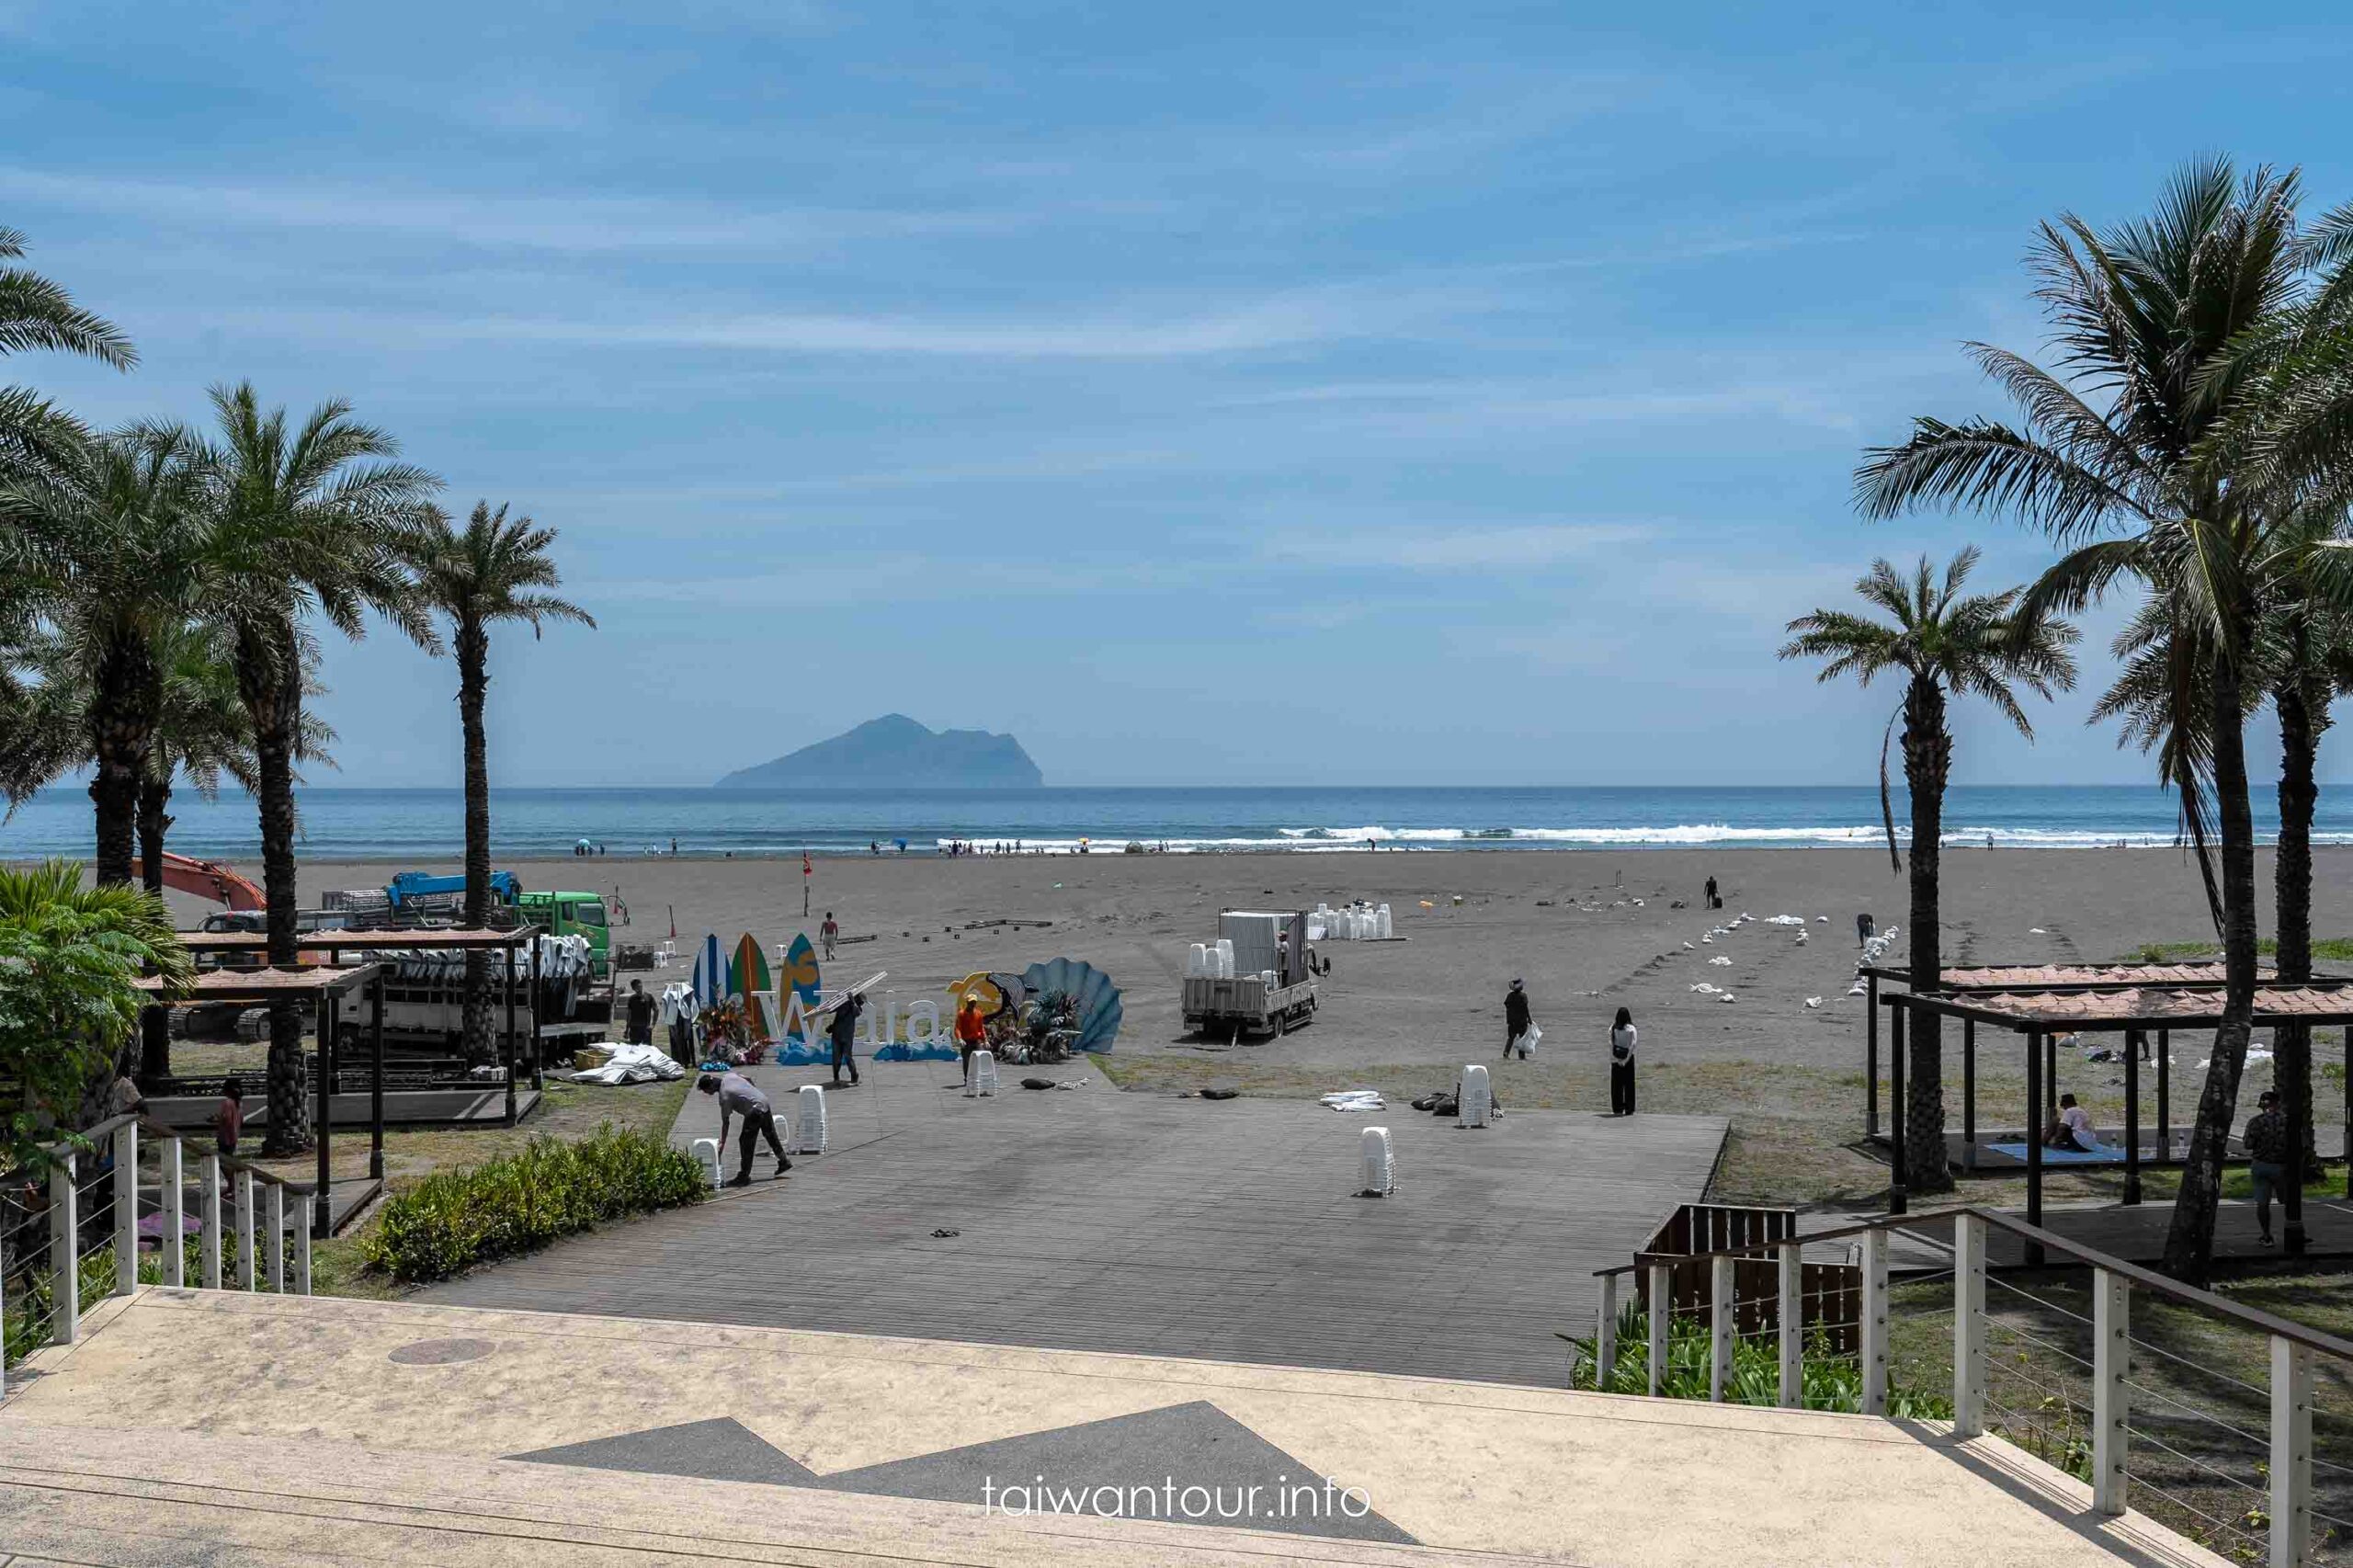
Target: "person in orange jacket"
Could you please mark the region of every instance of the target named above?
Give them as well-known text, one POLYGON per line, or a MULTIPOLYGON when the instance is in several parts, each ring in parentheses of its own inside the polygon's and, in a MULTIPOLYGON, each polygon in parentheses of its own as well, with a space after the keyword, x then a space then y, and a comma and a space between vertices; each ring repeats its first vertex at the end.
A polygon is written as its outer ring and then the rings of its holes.
POLYGON ((953 1034, 960 1050, 965 1077, 969 1082, 972 1053, 986 1044, 985 1023, 980 1009, 980 996, 974 993, 966 994, 953 1023, 953 1034))

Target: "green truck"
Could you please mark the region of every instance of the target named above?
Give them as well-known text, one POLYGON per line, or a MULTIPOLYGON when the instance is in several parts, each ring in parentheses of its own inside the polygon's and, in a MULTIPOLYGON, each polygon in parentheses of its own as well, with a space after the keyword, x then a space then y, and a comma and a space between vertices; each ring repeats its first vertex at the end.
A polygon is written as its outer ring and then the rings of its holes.
POLYGON ((611 978, 608 914, 602 896, 586 891, 522 892, 514 903, 522 917, 554 936, 580 936, 590 944, 594 976, 600 981, 611 978))

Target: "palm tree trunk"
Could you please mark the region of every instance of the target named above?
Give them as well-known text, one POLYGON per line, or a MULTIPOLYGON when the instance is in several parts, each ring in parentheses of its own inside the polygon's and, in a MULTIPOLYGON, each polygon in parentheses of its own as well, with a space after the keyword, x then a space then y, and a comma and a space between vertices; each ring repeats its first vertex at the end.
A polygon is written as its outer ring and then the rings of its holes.
POLYGON ((2187 1161, 2164 1253, 2164 1270, 2178 1278, 2201 1285, 2210 1275, 2222 1166, 2251 1032, 2256 970, 2256 933, 2253 828, 2245 763, 2241 674, 2247 651, 2245 636, 2234 634, 2214 652, 2212 683, 2213 766, 2222 888, 2225 977, 2224 1008, 2196 1114, 2187 1161))
MULTIPOLYGON (((297 962, 297 873, 293 845, 296 817, 292 789, 292 756, 300 724, 301 653, 290 624, 241 633, 238 655, 240 685, 253 726, 263 865, 268 960, 275 967, 297 962)), ((273 1157, 300 1152, 310 1144, 301 1014, 294 1004, 280 1004, 271 1013, 267 1078, 268 1117, 263 1153, 273 1157)))
MULTIPOLYGON (((2312 970, 2311 920, 2313 873, 2310 834, 2319 792, 2314 778, 2318 742, 2328 722, 2325 687, 2315 701, 2304 680, 2305 626, 2295 627, 2298 658, 2274 689, 2274 701, 2281 733, 2282 771, 2279 790, 2280 823, 2275 867, 2276 971, 2283 983, 2310 980, 2312 970)), ((2311 1026, 2284 1023, 2275 1028, 2274 1081, 2280 1092, 2295 1162, 2289 1175, 2299 1194, 2289 1209, 2286 1231, 2287 1250, 2292 1255, 2304 1251, 2300 1185, 2316 1164, 2312 1093, 2311 1026)))
MULTIPOLYGON (((1911 985, 1916 994, 1936 987, 1940 976, 1939 879, 1942 799, 1949 775, 1951 749, 1942 690, 1933 677, 1915 675, 1906 694, 1903 744, 1911 817, 1909 932, 1911 985)), ((1935 1014, 1915 1011, 1911 1018, 1906 1115, 1906 1183, 1914 1192, 1944 1192, 1954 1187, 1946 1146, 1941 1083, 1940 1020, 1935 1014)))
MULTIPOLYGON (((486 693, 487 632, 479 623, 460 622, 454 641, 460 678, 459 698, 463 746, 465 924, 477 929, 489 922, 491 889, 490 825, 483 712, 486 693)), ((478 950, 466 954, 462 1025, 465 1053, 470 1063, 480 1064, 494 1060, 487 955, 478 950)))
POLYGON ((96 813, 95 881, 128 885, 134 875, 134 830, 140 782, 144 774, 160 702, 160 678, 151 647, 135 634, 112 637, 98 662, 87 724, 95 767, 88 789, 96 813))
MULTIPOLYGON (((142 880, 147 891, 160 899, 164 891, 162 858, 165 836, 170 819, 165 812, 172 789, 167 776, 159 778, 152 767, 141 779, 137 817, 142 880)), ((142 1014, 142 1052, 139 1080, 143 1088, 171 1077, 169 1016, 165 1008, 149 1008, 142 1014)))

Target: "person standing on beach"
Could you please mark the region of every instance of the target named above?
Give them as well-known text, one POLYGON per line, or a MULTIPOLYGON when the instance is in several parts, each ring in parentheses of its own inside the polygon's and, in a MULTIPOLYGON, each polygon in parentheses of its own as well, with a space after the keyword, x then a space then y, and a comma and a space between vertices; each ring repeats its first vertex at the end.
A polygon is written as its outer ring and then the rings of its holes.
MULTIPOLYGON (((2286 1186, 2289 1132, 2277 1091, 2266 1089, 2258 1098, 2258 1112, 2248 1121, 2243 1137, 2250 1160, 2249 1168, 2262 1245, 2275 1245, 2271 1223, 2271 1206, 2275 1189, 2289 1202, 2294 1202, 2286 1186)), ((2301 1210, 2290 1209, 2290 1226, 2292 1237, 2301 1210)))
POLYGON ((1859 913, 1856 918, 1859 944, 1859 948, 1868 945, 1875 932, 1875 924, 1871 915, 1868 912, 1859 913))
POLYGON ((1722 907, 1716 879, 1711 875, 1706 880, 1705 890, 1705 906, 1711 911, 1722 907))
POLYGON ((976 993, 967 993, 953 1023, 953 1035, 960 1051, 965 1081, 969 1084, 972 1054, 986 1044, 985 1022, 980 1009, 980 995, 976 993))
POLYGON ((824 960, 831 961, 835 959, 836 942, 839 935, 839 928, 833 913, 828 911, 821 926, 821 940, 824 960))
POLYGON ((1610 1035, 1610 1115, 1615 1116, 1634 1114, 1636 1107, 1635 1061, 1637 1032, 1629 1008, 1621 1007, 1618 1009, 1610 1035))
POLYGON ((705 1073, 699 1077, 697 1086, 700 1092, 718 1096, 721 1109, 720 1147, 724 1151, 731 1115, 742 1117, 739 1172, 727 1185, 737 1187, 749 1186, 755 1152, 763 1134, 778 1161, 776 1176, 780 1180, 792 1167, 776 1128, 772 1105, 765 1094, 746 1079, 733 1071, 722 1074, 705 1073))
POLYGON ((651 1045, 656 1006, 654 997, 645 992, 640 980, 632 979, 626 1006, 626 1021, 625 1037, 628 1043, 635 1045, 651 1045))
POLYGON ((1512 1057, 1516 1044, 1530 1027, 1531 1017, 1530 1001, 1521 979, 1516 978, 1510 983, 1504 1003, 1506 1035, 1503 1056, 1507 1061, 1512 1057))
POLYGON ((864 999, 858 993, 853 992, 835 1008, 829 1033, 832 1048, 831 1068, 834 1086, 841 1087, 841 1074, 845 1065, 848 1069, 853 1087, 860 1082, 858 1071, 854 1056, 855 1030, 857 1021, 864 1005, 864 999))

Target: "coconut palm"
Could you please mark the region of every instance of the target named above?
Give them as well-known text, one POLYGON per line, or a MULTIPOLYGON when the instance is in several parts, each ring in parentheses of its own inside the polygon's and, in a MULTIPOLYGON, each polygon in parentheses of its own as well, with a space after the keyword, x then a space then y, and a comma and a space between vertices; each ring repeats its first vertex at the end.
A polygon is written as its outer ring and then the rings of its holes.
MULTIPOLYGON (((268 960, 289 965, 297 959, 294 766, 301 742, 307 620, 314 613, 349 638, 364 635, 366 609, 374 608, 426 646, 435 643, 430 626, 414 605, 396 546, 413 514, 439 482, 419 468, 389 460, 398 450, 391 437, 355 419, 347 403, 330 400, 293 426, 282 409, 264 411, 250 383, 211 391, 218 437, 202 455, 211 491, 210 591, 206 613, 230 639, 241 698, 251 723, 264 875, 268 960)), ((309 1142, 300 1014, 290 1006, 272 1010, 268 1079, 269 1110, 265 1153, 294 1153, 309 1142)))
MULTIPOLYGON (((2021 687, 2044 699, 2074 683, 2075 628, 2064 622, 2020 611, 2021 588, 1989 596, 1962 594, 1980 552, 1972 546, 1959 551, 1939 576, 1925 555, 1908 577, 1885 560, 1878 560, 1855 586, 1859 597, 1886 619, 1822 608, 1788 623, 1792 636, 1779 656, 1826 660, 1817 677, 1825 682, 1854 675, 1867 687, 1880 674, 1900 673, 1905 682, 1904 698, 1889 729, 1899 720, 1911 823, 1909 943, 1911 980, 1915 990, 1934 987, 1940 974, 1939 858, 1942 805, 1953 749, 1947 716, 1949 697, 1983 699, 2030 740, 2033 728, 2013 688, 2021 687)), ((1944 1136, 1939 1032, 1933 1014, 1915 1017, 1906 1107, 1906 1184, 1918 1190, 1941 1191, 1952 1187, 1944 1136)), ((1891 855, 1896 852, 1892 814, 1887 824, 1891 855)), ((1883 746, 1881 786, 1885 801, 1886 776, 1883 746)))
POLYGON ((2029 605, 2072 611, 2131 584, 2156 596, 2199 640, 2204 665, 2225 958, 2224 1005, 2164 1259, 2177 1277, 2201 1280, 2209 1271, 2221 1171, 2251 1028, 2256 953, 2254 839, 2242 724, 2258 626, 2278 578, 2309 552, 2299 521, 2250 477, 2228 426, 2256 371, 2231 354, 2297 299, 2302 265, 2296 231, 2297 176, 2258 168, 2240 178, 2225 160, 2194 163, 2170 181, 2152 216, 2100 233, 2073 215, 2042 225, 2029 264, 2054 331, 2056 372, 1989 344, 1970 352, 2020 407, 2022 424, 1918 418, 1907 442, 1870 450, 1856 477, 1859 505, 1880 518, 1929 506, 2011 512, 2068 550, 2029 593, 2029 605))
POLYGON ((103 437, 76 440, 59 449, 57 461, 41 470, 23 469, 0 484, 0 524, 38 540, 41 566, 29 574, 40 619, 48 630, 41 653, 49 679, 68 679, 84 700, 82 761, 93 764, 88 790, 96 809, 95 877, 101 884, 131 881, 136 806, 163 690, 157 643, 184 622, 202 591, 208 523, 186 434, 169 427, 135 426, 103 437))
MULTIPOLYGON (((558 532, 478 501, 461 532, 437 508, 425 514, 404 546, 421 604, 445 616, 459 672, 459 705, 463 749, 466 925, 479 927, 489 920, 491 855, 484 710, 491 627, 501 622, 528 622, 537 638, 548 620, 596 625, 587 610, 545 591, 560 585, 560 574, 550 554, 558 532)), ((466 1051, 471 1060, 486 1061, 491 1055, 491 1021, 486 954, 468 953, 463 1020, 466 1051)))
MULTIPOLYGON (((60 351, 87 357, 127 371, 137 360, 129 338, 108 321, 78 306, 63 288, 26 268, 0 265, 0 357, 30 350, 60 351)), ((0 385, 0 478, 48 468, 82 437, 78 423, 27 388, 0 385)), ((0 264, 18 260, 26 254, 26 236, 17 230, 0 225, 0 264)), ((6 557, 7 544, 0 541, 0 582, 22 566, 6 557)))

